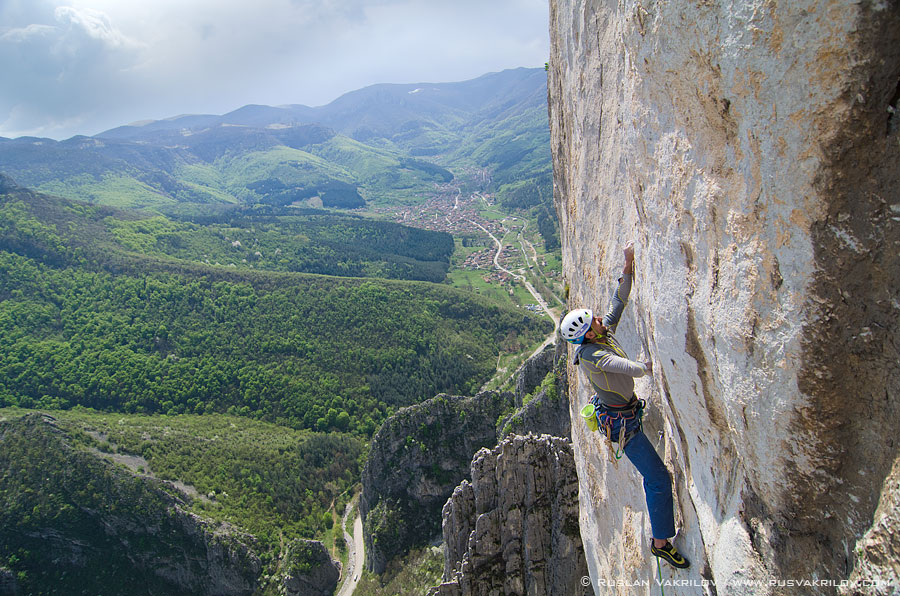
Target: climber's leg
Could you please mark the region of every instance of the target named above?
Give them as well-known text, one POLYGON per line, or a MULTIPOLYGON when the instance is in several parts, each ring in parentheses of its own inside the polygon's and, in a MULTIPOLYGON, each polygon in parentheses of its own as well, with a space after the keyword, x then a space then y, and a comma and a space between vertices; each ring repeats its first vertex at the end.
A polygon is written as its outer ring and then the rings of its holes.
POLYGON ((637 432, 628 441, 625 448, 625 453, 628 458, 643 476, 643 481, 653 538, 666 539, 675 535, 673 502, 671 480, 668 470, 643 432, 637 432))

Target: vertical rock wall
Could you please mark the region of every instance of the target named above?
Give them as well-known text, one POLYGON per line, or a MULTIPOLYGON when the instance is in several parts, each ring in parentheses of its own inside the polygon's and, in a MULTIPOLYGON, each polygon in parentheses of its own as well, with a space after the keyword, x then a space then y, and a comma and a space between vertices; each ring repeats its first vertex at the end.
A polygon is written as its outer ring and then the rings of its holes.
POLYGON ((465 481, 457 487, 443 509, 443 532, 445 544, 444 584, 428 592, 432 596, 472 596, 515 595, 580 596, 586 592, 581 580, 587 573, 578 522, 577 481, 571 446, 566 439, 544 435, 511 435, 491 450, 481 449, 472 460, 472 482, 465 481))
MULTIPOLYGON (((665 593, 779 594, 778 581, 794 578, 838 582, 851 576, 890 580, 897 544, 897 484, 888 478, 898 454, 897 426, 900 421, 900 298, 900 3, 893 1, 773 1, 551 0, 550 114, 557 204, 570 305, 604 309, 622 263, 621 249, 629 239, 637 244, 636 283, 618 335, 633 357, 648 355, 655 363, 653 378, 639 380, 637 391, 652 403, 645 430, 673 473, 679 543, 694 564, 689 572, 664 572, 689 582, 665 593)), ((582 535, 596 594, 651 592, 656 587, 600 587, 608 580, 640 581, 650 579, 649 528, 640 480, 626 459, 613 466, 599 437, 576 422, 571 429, 579 478, 582 535)), ((572 370, 570 374, 572 420, 590 393, 584 377, 572 370)), ((835 593, 837 586, 798 587, 799 593, 835 593)))
POLYGON ((449 495, 468 474, 472 457, 480 448, 496 444, 496 422, 501 413, 514 405, 513 393, 483 392, 473 397, 439 395, 420 404, 401 409, 384 423, 374 437, 362 476, 362 490, 360 509, 363 520, 367 570, 382 574, 390 560, 407 552, 414 546, 423 546, 441 533, 441 510, 449 495))

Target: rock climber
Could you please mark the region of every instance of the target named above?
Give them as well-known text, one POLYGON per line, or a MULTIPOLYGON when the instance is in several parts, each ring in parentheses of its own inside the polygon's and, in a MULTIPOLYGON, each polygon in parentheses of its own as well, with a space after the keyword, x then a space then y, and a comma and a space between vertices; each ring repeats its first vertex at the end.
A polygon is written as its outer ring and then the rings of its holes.
POLYGON ((624 249, 625 264, 608 313, 601 318, 588 309, 575 309, 566 314, 560 323, 559 332, 565 340, 576 345, 573 361, 587 376, 595 393, 591 399, 599 427, 610 441, 618 444, 617 452, 623 452, 642 475, 652 534, 650 549, 652 554, 678 568, 687 568, 691 563, 675 549, 669 539, 675 535, 673 500, 670 474, 643 431, 641 423, 644 403, 634 395, 634 379, 651 373, 652 361, 639 362, 630 360, 614 335, 631 290, 634 264, 634 247, 630 242, 624 249))

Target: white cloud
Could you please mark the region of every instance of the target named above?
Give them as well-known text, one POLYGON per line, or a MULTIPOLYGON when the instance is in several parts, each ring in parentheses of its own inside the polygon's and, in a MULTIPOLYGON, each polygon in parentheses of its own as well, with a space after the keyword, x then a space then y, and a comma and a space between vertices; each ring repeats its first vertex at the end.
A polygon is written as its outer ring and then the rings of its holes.
POLYGON ((100 41, 114 48, 134 48, 142 45, 128 38, 112 25, 109 18, 105 13, 89 8, 76 8, 69 6, 56 7, 54 15, 60 23, 67 23, 80 29, 89 37, 100 41))
POLYGON ((12 29, 0 36, 0 41, 11 43, 18 43, 29 40, 34 37, 38 37, 52 35, 58 31, 56 27, 47 25, 31 24, 22 28, 12 29))
POLYGON ((223 113, 249 103, 321 105, 348 91, 379 82, 438 82, 462 80, 516 66, 542 66, 549 52, 548 0, 456 0, 452 3, 427 0, 155 0, 151 2, 113 0, 0 0, 0 41, 0 61, 6 71, 0 79, 0 136, 11 136, 11 131, 41 130, 49 136, 96 133, 120 124, 147 118, 162 118, 182 113, 223 113))

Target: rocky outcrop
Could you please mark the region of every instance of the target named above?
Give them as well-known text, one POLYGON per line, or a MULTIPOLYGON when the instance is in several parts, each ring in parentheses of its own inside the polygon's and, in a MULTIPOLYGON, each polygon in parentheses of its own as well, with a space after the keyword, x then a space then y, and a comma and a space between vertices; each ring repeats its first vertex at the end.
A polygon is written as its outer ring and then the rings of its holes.
POLYGON ((569 596, 586 593, 581 579, 588 574, 578 523, 578 486, 571 446, 567 440, 546 435, 511 436, 491 450, 481 449, 472 461, 472 482, 465 481, 457 487, 443 509, 443 531, 445 546, 445 567, 442 585, 430 592, 431 596, 521 595, 530 594, 569 596))
POLYGON ((541 385, 547 374, 553 370, 556 359, 556 349, 555 345, 551 345, 544 348, 541 352, 525 361, 517 372, 515 392, 516 406, 520 409, 523 405, 523 398, 527 395, 531 393, 541 385))
POLYGON ((440 536, 441 508, 461 480, 468 477, 472 457, 481 447, 491 447, 508 434, 544 433, 568 438, 570 427, 565 349, 551 346, 526 361, 517 372, 515 393, 484 392, 471 398, 440 395, 421 404, 403 409, 387 420, 375 436, 363 476, 363 492, 360 507, 365 520, 366 562, 368 570, 382 573, 388 560, 440 536))
MULTIPOLYGON (((162 543, 160 549, 145 553, 130 553, 132 559, 138 566, 152 570, 154 574, 186 592, 198 594, 249 594, 257 587, 262 564, 252 546, 255 540, 251 535, 240 532, 234 528, 205 520, 176 506, 169 512, 175 522, 174 532, 168 536, 158 536, 162 543)), ((134 525, 126 524, 111 533, 126 545, 130 541, 129 532, 139 535, 146 529, 153 533, 156 529, 151 524, 141 527, 148 520, 139 518, 134 525)), ((111 529, 117 526, 117 519, 105 520, 105 531, 109 534, 111 529)))
POLYGON ((900 520, 900 459, 894 463, 892 472, 885 481, 881 491, 881 499, 874 516, 872 526, 855 545, 853 571, 846 586, 842 590, 842 594, 855 596, 860 595, 895 596, 900 590, 900 532, 898 532, 898 520, 900 520))
POLYGON ((555 436, 568 438, 570 434, 570 425, 568 391, 568 374, 565 360, 566 356, 566 347, 558 345, 548 347, 538 355, 526 361, 518 377, 515 394, 517 410, 504 417, 498 425, 498 440, 510 434, 548 434, 555 436))
POLYGON ((12 191, 19 188, 13 179, 6 175, 0 172, 0 194, 4 194, 12 191))
POLYGON ((302 540, 297 540, 288 546, 285 557, 284 564, 287 571, 282 580, 284 592, 287 596, 332 596, 340 578, 340 564, 332 560, 325 546, 320 541, 302 540))
MULTIPOLYGON (((226 525, 212 523, 186 511, 186 503, 164 489, 160 481, 136 477, 106 461, 70 445, 68 435, 36 414, 0 424, 0 556, 22 578, 18 582, 21 593, 44 593, 55 590, 124 593, 177 593, 229 595, 247 595, 256 590, 262 565, 253 548, 254 538, 226 525)), ((9 582, 0 577, 6 591, 9 582)))
MULTIPOLYGON (((888 536, 899 531, 889 477, 897 459, 900 394, 900 156, 900 3, 890 2, 741 0, 727 3, 588 0, 551 0, 550 114, 556 200, 570 305, 604 309, 622 265, 621 248, 631 239, 637 246, 635 286, 617 336, 633 356, 647 356, 655 363, 652 376, 639 380, 637 391, 651 402, 645 428, 673 474, 679 543, 694 565, 676 576, 690 585, 666 588, 666 594, 697 594, 702 580, 713 580, 719 594, 780 593, 770 582, 791 578, 840 580, 865 574, 891 578, 896 561, 888 536)), ((649 528, 640 482, 627 462, 609 463, 605 444, 575 423, 571 434, 579 478, 582 530, 591 578, 630 581, 648 577, 654 564, 645 551, 649 528)), ((571 417, 590 393, 587 382, 570 369, 571 417)), ((833 585, 796 588, 795 593, 836 593, 833 585)), ((654 585, 631 593, 652 593, 654 585)))
POLYGON ((405 553, 414 545, 423 545, 440 534, 440 510, 457 484, 468 476, 472 455, 483 447, 496 445, 496 424, 500 414, 514 405, 513 393, 484 392, 474 397, 439 395, 420 404, 402 409, 385 422, 374 437, 362 479, 363 489, 359 507, 364 521, 366 565, 371 572, 382 573, 388 560, 405 553))

